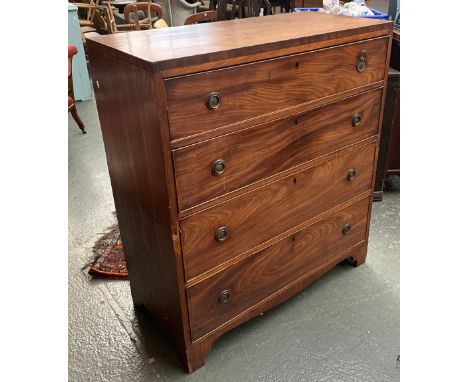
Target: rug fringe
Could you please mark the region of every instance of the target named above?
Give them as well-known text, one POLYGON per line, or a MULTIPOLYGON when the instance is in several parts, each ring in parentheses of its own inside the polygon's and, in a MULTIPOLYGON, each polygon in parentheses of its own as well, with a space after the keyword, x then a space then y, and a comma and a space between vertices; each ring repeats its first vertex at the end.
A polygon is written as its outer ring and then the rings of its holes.
POLYGON ((101 237, 96 241, 92 248, 92 254, 90 259, 85 264, 82 268, 82 270, 93 267, 99 259, 102 256, 111 249, 120 236, 120 232, 119 228, 118 223, 115 223, 106 230, 106 232, 103 232, 101 237))

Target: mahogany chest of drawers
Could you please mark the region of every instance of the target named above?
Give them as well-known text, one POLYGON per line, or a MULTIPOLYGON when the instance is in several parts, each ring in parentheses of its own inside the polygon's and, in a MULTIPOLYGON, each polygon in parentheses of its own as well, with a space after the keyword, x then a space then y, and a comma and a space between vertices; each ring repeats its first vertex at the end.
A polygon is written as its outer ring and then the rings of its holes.
POLYGON ((93 37, 87 43, 95 92, 117 213, 126 256, 134 305, 145 306, 173 339, 189 372, 202 366, 213 342, 225 332, 288 299, 344 259, 358 266, 365 261, 373 187, 393 23, 374 20, 310 13, 287 14, 157 30, 93 37))

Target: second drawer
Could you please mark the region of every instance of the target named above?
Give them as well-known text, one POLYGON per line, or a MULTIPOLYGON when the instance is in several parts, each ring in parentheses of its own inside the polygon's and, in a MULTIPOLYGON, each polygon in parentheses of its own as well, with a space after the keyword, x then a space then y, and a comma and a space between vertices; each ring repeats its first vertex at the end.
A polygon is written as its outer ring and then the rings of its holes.
POLYGON ((322 155, 378 133, 379 112, 382 90, 378 89, 296 116, 257 126, 173 151, 179 211, 184 210, 295 166, 322 155))
POLYGON ((260 244, 277 236, 322 213, 348 199, 370 189, 372 185, 373 167, 375 151, 375 142, 340 155, 330 160, 249 192, 240 196, 180 220, 183 257, 186 279, 189 280, 247 251, 260 244))

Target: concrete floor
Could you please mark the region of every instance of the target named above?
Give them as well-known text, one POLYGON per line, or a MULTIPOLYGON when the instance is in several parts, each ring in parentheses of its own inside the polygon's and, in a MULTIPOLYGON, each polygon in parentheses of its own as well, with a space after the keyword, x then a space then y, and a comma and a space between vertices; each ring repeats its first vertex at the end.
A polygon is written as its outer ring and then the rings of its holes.
POLYGON ((92 281, 81 268, 90 257, 90 249, 95 241, 114 221, 114 205, 96 107, 94 101, 78 103, 78 110, 89 132, 83 136, 69 114, 69 381, 224 381, 364 381, 378 382, 399 380, 399 251, 399 191, 386 193, 382 202, 374 203, 367 262, 359 268, 341 264, 311 286, 287 302, 226 334, 216 341, 204 367, 189 376, 184 372, 170 343, 145 311, 134 311, 128 281, 92 281))

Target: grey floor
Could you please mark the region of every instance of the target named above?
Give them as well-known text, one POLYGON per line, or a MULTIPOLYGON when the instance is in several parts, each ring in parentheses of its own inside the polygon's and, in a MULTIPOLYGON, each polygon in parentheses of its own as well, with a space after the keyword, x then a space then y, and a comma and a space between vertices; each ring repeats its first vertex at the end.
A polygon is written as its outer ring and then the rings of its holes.
POLYGON ((90 256, 90 249, 95 241, 107 227, 114 223, 114 206, 95 101, 78 102, 78 111, 87 127, 88 134, 83 136, 69 115, 69 381, 76 381, 283 381, 399 381, 399 230, 399 191, 385 193, 383 202, 374 203, 367 262, 359 268, 341 264, 291 300, 226 334, 216 341, 204 367, 190 375, 185 374, 170 343, 145 311, 134 311, 128 281, 92 281, 81 268, 90 256))

